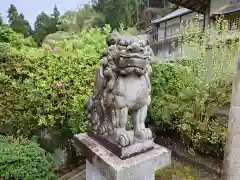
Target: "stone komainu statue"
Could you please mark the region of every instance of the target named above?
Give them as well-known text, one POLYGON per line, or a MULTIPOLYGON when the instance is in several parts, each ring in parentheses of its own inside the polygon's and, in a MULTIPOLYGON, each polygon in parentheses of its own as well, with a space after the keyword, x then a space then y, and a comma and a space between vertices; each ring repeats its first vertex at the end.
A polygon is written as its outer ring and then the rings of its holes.
POLYGON ((88 98, 85 104, 87 110, 90 128, 90 130, 94 135, 105 139, 114 144, 114 143, 121 147, 127 147, 138 143, 142 144, 142 142, 152 140, 152 131, 148 128, 145 127, 145 121, 147 114, 148 107, 151 101, 150 93, 151 91, 151 87, 149 77, 152 69, 150 64, 153 53, 148 43, 148 41, 139 39, 138 37, 132 37, 122 36, 116 33, 113 33, 108 36, 107 41, 108 47, 104 50, 103 55, 100 61, 101 65, 96 71, 95 84, 95 88, 92 96, 88 98), (128 116, 129 112, 132 116, 133 130, 126 130, 126 126, 128 121, 128 116))

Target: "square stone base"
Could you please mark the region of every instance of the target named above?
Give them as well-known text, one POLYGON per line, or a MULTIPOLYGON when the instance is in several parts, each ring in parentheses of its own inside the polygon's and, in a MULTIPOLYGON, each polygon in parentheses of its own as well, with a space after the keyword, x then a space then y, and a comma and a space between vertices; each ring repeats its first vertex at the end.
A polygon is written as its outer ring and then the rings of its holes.
POLYGON ((167 149, 159 145, 155 144, 153 149, 141 154, 132 157, 124 160, 121 159, 105 148, 85 133, 75 135, 74 142, 76 148, 80 149, 84 156, 85 155, 87 159, 86 164, 86 176, 87 180, 154 180, 155 174, 155 170, 162 168, 171 163, 171 152, 167 149))
POLYGON ((142 142, 137 142, 134 144, 126 147, 122 147, 114 142, 113 143, 113 139, 110 137, 106 137, 93 134, 95 133, 89 132, 88 131, 88 136, 94 140, 96 140, 101 145, 106 148, 114 154, 121 158, 122 159, 126 159, 131 157, 145 152, 149 150, 153 149, 153 143, 154 145, 153 139, 146 140, 142 142))

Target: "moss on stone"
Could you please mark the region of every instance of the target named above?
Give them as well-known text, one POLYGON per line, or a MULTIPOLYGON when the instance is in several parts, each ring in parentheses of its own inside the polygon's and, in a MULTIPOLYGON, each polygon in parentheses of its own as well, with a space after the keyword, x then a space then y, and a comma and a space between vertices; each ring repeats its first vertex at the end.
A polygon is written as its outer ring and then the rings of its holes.
POLYGON ((201 169, 200 168, 191 166, 184 163, 179 162, 175 160, 172 160, 172 164, 167 167, 164 168, 156 171, 156 180, 171 180, 175 179, 186 180, 213 180, 217 179, 216 175, 212 174, 210 174, 201 169))

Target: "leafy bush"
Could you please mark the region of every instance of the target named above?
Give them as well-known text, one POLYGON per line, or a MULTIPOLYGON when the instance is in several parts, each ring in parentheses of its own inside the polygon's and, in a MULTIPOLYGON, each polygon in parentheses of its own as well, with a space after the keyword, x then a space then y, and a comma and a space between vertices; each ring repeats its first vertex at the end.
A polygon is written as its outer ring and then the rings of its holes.
POLYGON ((89 29, 85 29, 78 33, 70 34, 63 39, 54 41, 54 47, 47 46, 42 48, 27 47, 22 44, 21 48, 5 42, 2 46, 3 51, 0 51, 0 102, 1 107, 0 112, 0 130, 5 131, 0 133, 11 134, 19 134, 29 136, 41 125, 64 130, 71 133, 77 133, 85 130, 85 118, 83 106, 85 100, 92 90, 95 67, 98 62, 105 44, 105 39, 111 29, 107 25, 104 30, 96 28, 89 29))
POLYGON ((189 23, 181 33, 179 39, 182 46, 182 58, 184 61, 177 62, 176 59, 169 64, 159 64, 154 67, 152 82, 153 90, 153 100, 149 114, 152 121, 156 122, 158 129, 164 129, 167 131, 174 131, 180 134, 183 141, 187 146, 193 150, 207 154, 222 156, 226 137, 226 131, 228 116, 224 119, 216 112, 222 107, 226 107, 228 112, 229 110, 231 91, 231 82, 236 69, 236 57, 238 52, 239 42, 239 38, 237 33, 230 32, 227 28, 227 22, 221 17, 216 20, 215 27, 208 28, 203 32, 199 22, 197 20, 189 23))
MULTIPOLYGON (((26 62, 31 62, 22 52, 8 44, 6 44, 4 51, 0 51, 0 107, 0 134, 4 134, 25 135, 29 136, 37 127, 38 121, 34 119, 36 112, 36 105, 31 103, 31 100, 28 98, 27 89, 32 87, 23 83, 26 79, 30 79, 30 72, 34 74, 34 71, 31 72, 29 66, 26 66, 26 62)), ((27 49, 30 50, 30 48, 27 49)))
POLYGON ((95 69, 105 45, 105 40, 110 28, 106 28, 103 32, 101 29, 93 28, 94 29, 84 30, 76 34, 72 34, 61 41, 56 41, 55 44, 54 49, 50 51, 45 51, 43 56, 36 62, 37 71, 33 78, 35 82, 34 86, 28 89, 29 97, 38 105, 36 117, 39 121, 39 124, 50 126, 52 127, 56 125, 57 127, 61 126, 69 127, 73 133, 81 132, 85 130, 85 116, 83 106, 86 99, 91 93, 94 83, 94 77, 95 69))
POLYGON ((0 26, 0 42, 2 42, 9 43, 15 47, 21 48, 23 46, 36 47, 36 44, 33 38, 32 37, 24 38, 25 37, 21 34, 17 33, 12 29, 7 26, 8 25, 2 25, 4 26, 0 26))
POLYGON ((22 139, 15 139, 8 137, 0 136, 0 171, 1 177, 7 177, 5 178, 14 177, 17 179, 31 180, 35 179, 36 180, 56 180, 57 177, 54 171, 55 170, 55 166, 52 159, 50 155, 45 153, 45 151, 39 147, 37 143, 30 141, 22 139))
POLYGON ((214 114, 212 114, 215 109, 229 103, 231 91, 231 86, 224 86, 216 85, 216 83, 208 84, 204 84, 200 79, 194 78, 196 75, 190 67, 175 63, 162 63, 153 65, 152 90, 152 102, 149 111, 149 120, 156 125, 158 130, 174 131, 180 134, 183 141, 187 147, 202 153, 216 155, 222 155, 225 142, 226 130, 227 122, 209 118, 214 114))

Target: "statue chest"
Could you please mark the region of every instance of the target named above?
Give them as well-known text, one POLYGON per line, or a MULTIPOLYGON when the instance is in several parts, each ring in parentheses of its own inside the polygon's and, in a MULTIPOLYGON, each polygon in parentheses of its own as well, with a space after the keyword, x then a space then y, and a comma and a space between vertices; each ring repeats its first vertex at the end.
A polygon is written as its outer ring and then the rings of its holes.
POLYGON ((149 93, 148 92, 148 83, 145 77, 146 76, 129 76, 123 77, 125 76, 120 76, 116 81, 116 83, 114 89, 114 94, 116 94, 117 95, 115 100, 118 101, 115 103, 119 104, 130 107, 128 108, 134 108, 132 109, 138 108, 142 106, 147 104, 148 100, 149 93))

